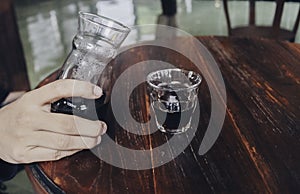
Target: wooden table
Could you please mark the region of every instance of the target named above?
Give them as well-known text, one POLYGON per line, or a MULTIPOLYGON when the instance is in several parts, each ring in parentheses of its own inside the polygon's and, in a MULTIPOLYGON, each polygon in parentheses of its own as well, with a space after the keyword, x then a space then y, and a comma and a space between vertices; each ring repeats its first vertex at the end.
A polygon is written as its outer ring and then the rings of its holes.
MULTIPOLYGON (((210 98, 206 79, 200 86, 199 100, 201 114, 199 127, 191 143, 180 155, 170 162, 162 166, 147 170, 128 170, 115 167, 100 160, 88 151, 84 151, 56 162, 47 162, 36 164, 27 169, 36 190, 42 192, 42 187, 54 192, 79 193, 113 193, 144 194, 160 193, 164 194, 173 193, 273 193, 300 193, 300 65, 300 45, 291 43, 268 40, 237 38, 213 37, 199 37, 198 39, 206 46, 216 60, 225 81, 227 96, 227 105, 225 121, 221 133, 212 148, 202 156, 198 155, 198 150, 210 118, 211 106, 210 98), (40 175, 39 170, 50 179, 45 181, 40 175), (51 186, 51 182, 55 183, 56 187, 51 186)), ((171 63, 183 68, 195 69, 193 64, 186 58, 173 51, 156 47, 137 47, 117 57, 114 63, 114 77, 118 77, 125 69, 138 62, 151 59, 162 60, 171 63)), ((168 137, 158 132, 151 135, 140 136, 128 133, 117 124, 109 108, 105 119, 109 126, 109 132, 116 142, 129 148, 140 149, 150 149, 166 141, 168 137)), ((131 95, 130 102, 131 114, 139 121, 149 121, 149 99, 143 83, 131 95)), ((128 82, 124 82, 124 87, 128 87, 131 76, 138 76, 142 69, 136 68, 128 76, 128 82)), ((47 83, 56 78, 53 74, 41 84, 47 83)), ((192 53, 194 45, 182 45, 192 53)))

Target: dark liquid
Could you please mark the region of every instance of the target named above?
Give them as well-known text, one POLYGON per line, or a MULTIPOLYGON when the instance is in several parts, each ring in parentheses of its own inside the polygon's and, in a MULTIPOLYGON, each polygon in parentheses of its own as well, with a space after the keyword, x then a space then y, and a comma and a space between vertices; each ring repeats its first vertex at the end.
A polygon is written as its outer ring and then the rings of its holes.
POLYGON ((192 108, 185 110, 180 110, 177 112, 168 112, 165 110, 161 110, 161 108, 153 106, 156 115, 156 119, 159 125, 160 125, 165 129, 170 132, 173 130, 177 130, 177 129, 189 127, 193 111, 193 108, 192 108))
POLYGON ((95 100, 93 99, 87 99, 78 97, 68 98, 63 98, 51 104, 51 112, 57 113, 61 113, 65 114, 74 115, 91 120, 97 120, 101 119, 101 112, 103 115, 103 109, 105 109, 105 106, 104 101, 106 96, 104 93, 101 97, 95 100))

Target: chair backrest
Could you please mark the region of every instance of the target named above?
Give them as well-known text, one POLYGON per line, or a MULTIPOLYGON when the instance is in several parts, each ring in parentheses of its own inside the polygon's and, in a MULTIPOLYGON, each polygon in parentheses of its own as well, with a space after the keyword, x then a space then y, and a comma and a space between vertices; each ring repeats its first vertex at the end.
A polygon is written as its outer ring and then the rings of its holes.
POLYGON ((7 82, 5 83, 0 83, 6 85, 11 91, 24 90, 29 90, 30 88, 25 59, 21 41, 20 37, 14 8, 12 0, 1 0, 0 7, 0 71, 3 77, 5 73, 5 79, 0 80, 2 82, 7 82))
MULTIPOLYGON (((285 0, 275 0, 276 2, 276 7, 272 25, 270 26, 269 27, 274 31, 274 35, 276 33, 280 33, 280 26, 284 8, 285 0)), ((256 24, 255 17, 256 13, 255 6, 256 8, 255 2, 257 1, 253 0, 249 0, 249 26, 253 27, 252 28, 257 26, 256 24)), ((228 32, 229 35, 232 35, 232 30, 235 28, 232 28, 230 18, 228 7, 228 2, 227 0, 223 0, 223 3, 226 20, 227 24, 228 32)), ((293 29, 289 30, 294 36, 295 38, 298 29, 300 17, 300 7, 299 5, 298 13, 293 26, 293 29)), ((295 40, 291 40, 289 41, 293 41, 295 40)))

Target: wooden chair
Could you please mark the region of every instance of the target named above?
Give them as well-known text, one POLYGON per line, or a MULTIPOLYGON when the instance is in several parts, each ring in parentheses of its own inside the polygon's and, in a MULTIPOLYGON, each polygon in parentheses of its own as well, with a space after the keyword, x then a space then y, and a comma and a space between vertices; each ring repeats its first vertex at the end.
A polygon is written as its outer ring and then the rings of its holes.
POLYGON ((294 26, 292 30, 288 30, 280 27, 281 20, 283 12, 283 10, 285 2, 284 0, 276 0, 276 8, 274 16, 272 25, 270 26, 260 26, 255 24, 255 0, 249 0, 249 25, 247 26, 240 26, 233 28, 232 29, 228 8, 228 2, 227 0, 223 0, 225 15, 227 23, 228 31, 229 36, 248 37, 260 37, 272 39, 283 40, 287 40, 291 42, 295 41, 296 34, 298 29, 300 17, 300 6, 299 8, 296 20, 295 21, 294 26))

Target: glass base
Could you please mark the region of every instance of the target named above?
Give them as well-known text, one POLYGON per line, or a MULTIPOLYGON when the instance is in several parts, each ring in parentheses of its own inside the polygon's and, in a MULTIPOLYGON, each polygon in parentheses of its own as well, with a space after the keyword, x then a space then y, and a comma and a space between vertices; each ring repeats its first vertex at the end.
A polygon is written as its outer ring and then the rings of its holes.
POLYGON ((173 129, 166 128, 161 125, 160 125, 157 123, 158 128, 161 132, 170 134, 174 135, 176 134, 180 134, 186 132, 191 126, 191 120, 185 127, 173 129))

